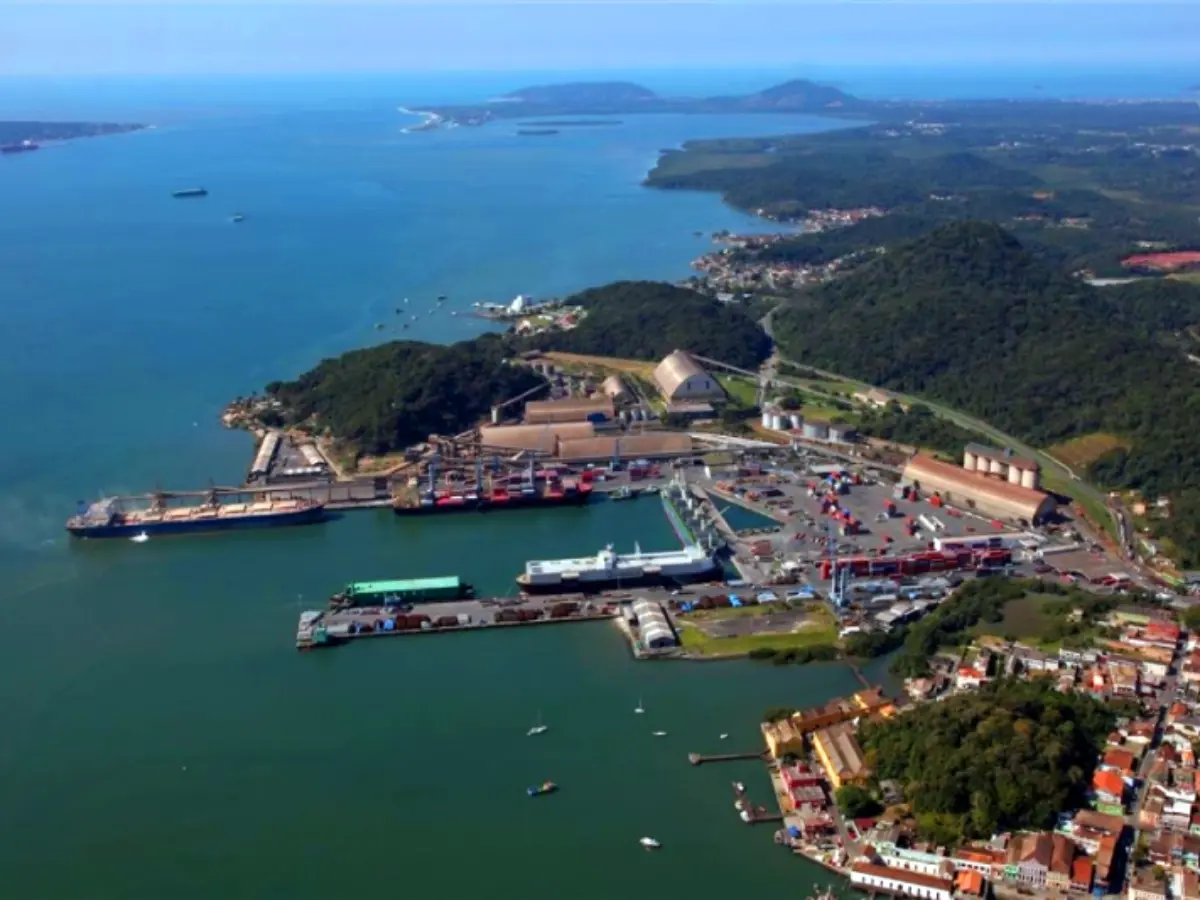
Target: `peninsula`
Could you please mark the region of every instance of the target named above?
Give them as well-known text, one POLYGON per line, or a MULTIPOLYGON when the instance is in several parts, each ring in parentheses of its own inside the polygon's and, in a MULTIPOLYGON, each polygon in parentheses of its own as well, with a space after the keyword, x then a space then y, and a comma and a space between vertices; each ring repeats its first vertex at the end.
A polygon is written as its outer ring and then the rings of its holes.
POLYGON ((41 143, 124 133, 144 129, 145 125, 135 124, 77 122, 9 121, 0 121, 0 146, 36 145, 41 143))

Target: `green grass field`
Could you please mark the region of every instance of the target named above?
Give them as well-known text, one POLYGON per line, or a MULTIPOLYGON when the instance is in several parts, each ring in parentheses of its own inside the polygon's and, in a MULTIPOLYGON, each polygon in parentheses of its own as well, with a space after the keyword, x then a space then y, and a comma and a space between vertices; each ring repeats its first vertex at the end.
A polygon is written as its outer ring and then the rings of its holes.
MULTIPOLYGON (((696 625, 689 625, 687 619, 680 619, 680 637, 684 651, 703 656, 744 655, 756 649, 767 648, 775 650, 802 649, 822 645, 834 645, 838 638, 836 624, 830 611, 820 604, 810 604, 808 608, 809 616, 806 627, 793 632, 756 634, 725 637, 713 637, 696 625)), ((706 611, 699 614, 713 618, 724 618, 761 613, 765 608, 756 606, 706 611)))
POLYGON ((1003 620, 995 623, 982 623, 974 629, 975 634, 1009 635, 1026 640, 1044 640, 1055 619, 1045 613, 1046 604, 1063 598, 1045 594, 1030 594, 1018 600, 1011 601, 1005 606, 1003 620))
POLYGON ((748 379, 734 375, 716 374, 716 379, 734 403, 740 407, 747 409, 755 407, 757 399, 757 383, 748 379))

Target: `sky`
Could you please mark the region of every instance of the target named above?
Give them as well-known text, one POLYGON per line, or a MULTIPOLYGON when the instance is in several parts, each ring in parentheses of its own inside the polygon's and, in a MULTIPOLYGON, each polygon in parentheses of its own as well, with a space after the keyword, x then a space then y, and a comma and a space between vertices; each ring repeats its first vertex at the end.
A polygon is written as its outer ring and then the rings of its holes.
POLYGON ((923 66, 935 65, 1106 66, 1193 64, 1200 55, 1200 0, 1122 2, 983 0, 717 0, 364 0, 0 0, 0 75, 152 74, 157 75, 484 71, 780 68, 830 65, 923 66))

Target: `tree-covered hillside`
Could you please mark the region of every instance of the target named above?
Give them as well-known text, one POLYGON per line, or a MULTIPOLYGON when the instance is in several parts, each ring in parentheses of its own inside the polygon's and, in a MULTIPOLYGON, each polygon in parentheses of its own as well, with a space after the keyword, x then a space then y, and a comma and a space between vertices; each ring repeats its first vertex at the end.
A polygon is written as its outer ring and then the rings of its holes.
POLYGON ((393 451, 426 439, 431 434, 455 434, 469 427, 486 415, 494 402, 508 399, 544 382, 527 367, 507 364, 505 343, 495 335, 447 346, 401 341, 355 351, 324 361, 294 381, 270 383, 265 390, 283 403, 292 422, 313 422, 318 429, 355 444, 363 453, 378 454, 393 451))
POLYGON ((587 308, 587 316, 575 330, 538 337, 534 342, 540 348, 587 354, 651 360, 660 359, 679 348, 736 366, 753 369, 770 354, 770 341, 759 325, 742 310, 691 290, 660 282, 626 281, 586 290, 565 301, 587 308))
MULTIPOLYGON (((1200 371, 1182 349, 1191 341, 1185 326, 1200 322, 1200 289, 1187 285, 1159 281, 1098 290, 1047 266, 997 225, 968 222, 951 224, 890 251, 842 279, 806 293, 775 314, 775 333, 784 356, 903 392, 926 395, 967 411, 1042 447, 1075 436, 1102 431, 1122 436, 1132 447, 1100 459, 1093 471, 1106 484, 1174 494, 1200 482, 1200 371)), ((1186 540, 1189 559, 1200 559, 1200 535, 1186 540)))
POLYGON ((1003 681, 936 703, 923 704, 888 721, 864 724, 860 736, 877 778, 899 780, 923 834, 937 843, 954 844, 965 838, 988 837, 999 831, 1051 827, 1060 811, 1081 806, 1105 735, 1113 724, 1113 714, 1100 703, 1084 695, 1059 693, 1047 678, 1032 682, 1003 681))

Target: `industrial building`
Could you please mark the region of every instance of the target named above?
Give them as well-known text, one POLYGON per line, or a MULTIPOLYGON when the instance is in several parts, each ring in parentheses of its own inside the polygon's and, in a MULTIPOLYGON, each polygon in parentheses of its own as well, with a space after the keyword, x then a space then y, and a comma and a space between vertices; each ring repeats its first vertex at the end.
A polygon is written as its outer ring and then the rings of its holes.
POLYGON ((615 414, 613 397, 605 394, 588 398, 572 398, 548 401, 533 401, 525 404, 523 420, 525 424, 550 424, 576 422, 590 422, 594 424, 600 424, 613 419, 615 414))
POLYGON ((616 402, 629 399, 631 395, 628 387, 620 375, 615 373, 608 376, 602 384, 602 392, 616 402))
POLYGON ((566 422, 540 425, 534 424, 503 426, 485 426, 480 428, 480 441, 483 446, 500 450, 532 452, 552 456, 557 452, 559 440, 593 438, 596 432, 591 422, 566 422))
POLYGON ((642 644, 647 649, 655 650, 671 648, 677 646, 676 636, 660 604, 640 597, 632 605, 632 611, 637 623, 642 644))
POLYGON ((663 431, 621 435, 572 438, 563 438, 558 441, 557 457, 565 462, 605 462, 610 460, 655 459, 672 458, 692 454, 694 447, 693 439, 687 434, 663 431))
POLYGON ((660 362, 653 374, 655 383, 664 399, 671 403, 692 400, 720 401, 725 399, 725 393, 715 378, 701 367, 690 354, 681 350, 676 350, 660 362))
POLYGON ((861 783, 870 775, 863 752, 856 739, 853 727, 850 723, 842 723, 814 732, 811 739, 813 748, 834 788, 837 789, 848 783, 861 783))
POLYGON ((280 446, 281 433, 277 431, 268 431, 263 439, 250 470, 249 475, 250 481, 265 477, 269 474, 271 466, 280 446))
POLYGON ((1014 455, 1010 449, 1001 450, 970 442, 964 449, 963 464, 964 469, 1003 478, 1012 484, 1035 490, 1040 487, 1040 466, 1035 460, 1014 455))
MULTIPOLYGON (((1011 481, 1011 468, 1002 473, 990 474, 991 457, 984 457, 990 469, 988 475, 978 469, 962 468, 919 454, 910 459, 903 471, 903 478, 917 486, 922 493, 938 493, 946 502, 967 509, 974 509, 991 516, 1019 520, 1036 525, 1054 513, 1055 500, 1042 491, 1011 481)), ((971 454, 963 459, 973 459, 978 466, 978 454, 971 454)), ((1020 479, 1030 470, 1017 468, 1020 479)))
POLYGON ((688 434, 663 431, 632 434, 612 433, 598 436, 592 422, 563 422, 541 425, 485 426, 480 429, 480 440, 483 447, 502 452, 513 453, 527 452, 573 463, 639 459, 661 459, 687 455, 693 451, 694 441, 688 434))

